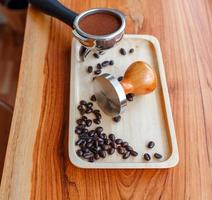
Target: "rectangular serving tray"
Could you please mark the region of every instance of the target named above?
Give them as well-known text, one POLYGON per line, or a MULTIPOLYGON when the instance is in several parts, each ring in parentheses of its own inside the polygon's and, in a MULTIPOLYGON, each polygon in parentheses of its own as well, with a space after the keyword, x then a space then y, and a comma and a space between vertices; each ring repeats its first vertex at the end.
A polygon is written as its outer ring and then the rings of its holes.
MULTIPOLYGON (((71 67, 70 115, 69 134, 69 156, 72 163, 76 166, 82 168, 167 168, 174 167, 178 162, 179 158, 174 126, 167 87, 163 61, 160 46, 158 41, 155 37, 148 35, 125 35, 121 42, 118 43, 114 48, 107 50, 105 54, 98 59, 94 58, 92 53, 87 56, 84 62, 80 61, 79 56, 80 43, 75 39, 73 38, 72 44, 71 67), (128 66, 132 63, 140 60, 146 62, 156 71, 158 80, 157 89, 152 93, 142 96, 136 96, 133 102, 128 102, 126 110, 122 115, 122 120, 118 123, 113 122, 111 118, 102 112, 102 121, 101 126, 104 127, 105 134, 114 133, 117 138, 121 138, 126 141, 138 152, 138 156, 123 160, 120 154, 116 153, 103 159, 91 163, 77 156, 76 151, 79 148, 74 144, 78 137, 75 133, 76 121, 80 116, 77 109, 80 100, 89 100, 91 95, 93 94, 93 73, 88 74, 86 70, 89 65, 94 66, 106 60, 114 60, 114 65, 103 68, 103 73, 109 73, 117 77, 123 75, 128 66), (134 53, 124 56, 119 53, 119 49, 123 47, 128 51, 131 47, 135 49, 134 53), (144 153, 149 153, 152 157, 151 161, 146 161, 142 158, 144 153), (146 144, 150 141, 154 141, 156 146, 152 149, 148 149, 146 144), (160 160, 158 160, 153 157, 153 153, 160 153, 164 157, 160 160)), ((94 103, 94 107, 99 109, 97 103, 94 103)))

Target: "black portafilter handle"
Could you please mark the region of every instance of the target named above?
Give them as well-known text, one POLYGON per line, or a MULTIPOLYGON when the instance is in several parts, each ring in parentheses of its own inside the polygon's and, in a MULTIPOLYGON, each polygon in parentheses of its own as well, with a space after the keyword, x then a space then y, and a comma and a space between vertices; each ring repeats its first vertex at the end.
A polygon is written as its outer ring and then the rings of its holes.
POLYGON ((56 18, 62 21, 73 28, 73 24, 74 20, 78 14, 74 12, 67 8, 58 1, 56 0, 29 0, 30 3, 34 6, 38 8, 44 13, 51 16, 56 18))

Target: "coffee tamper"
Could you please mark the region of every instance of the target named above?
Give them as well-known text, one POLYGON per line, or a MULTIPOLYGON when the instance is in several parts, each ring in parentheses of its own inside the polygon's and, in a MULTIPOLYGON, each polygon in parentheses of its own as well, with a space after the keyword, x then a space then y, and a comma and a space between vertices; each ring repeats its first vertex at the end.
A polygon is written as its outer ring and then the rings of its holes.
POLYGON ((123 80, 119 82, 113 75, 106 73, 99 76, 94 79, 94 91, 97 101, 97 102, 100 107, 106 114, 114 117, 118 115, 124 111, 127 104, 126 94, 131 93, 135 95, 143 95, 147 94, 151 92, 156 88, 157 82, 156 74, 154 70, 146 63, 142 61, 138 61, 131 64, 126 71, 124 75, 123 80))

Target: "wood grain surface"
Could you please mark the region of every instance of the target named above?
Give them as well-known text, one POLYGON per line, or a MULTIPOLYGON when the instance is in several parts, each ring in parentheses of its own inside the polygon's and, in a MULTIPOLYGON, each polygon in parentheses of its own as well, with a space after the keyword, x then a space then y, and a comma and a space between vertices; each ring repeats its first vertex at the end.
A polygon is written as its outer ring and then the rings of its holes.
POLYGON ((115 7, 125 12, 127 16, 127 33, 152 34, 158 38, 162 49, 177 137, 180 155, 180 162, 176 168, 161 170, 87 170, 76 168, 69 162, 67 146, 68 136, 68 117, 73 117, 68 113, 69 95, 69 86, 71 31, 67 26, 56 20, 39 13, 36 9, 29 8, 28 14, 23 54, 16 102, 7 152, 0 192, 0 199, 5 200, 9 199, 16 200, 34 199, 39 200, 54 199, 81 200, 128 199, 139 200, 146 199, 153 200, 162 199, 169 200, 176 199, 207 200, 212 199, 212 93, 212 14, 212 0, 206 0, 115 0, 86 0, 71 1, 67 0, 60 0, 66 5, 79 12, 92 7, 115 7))

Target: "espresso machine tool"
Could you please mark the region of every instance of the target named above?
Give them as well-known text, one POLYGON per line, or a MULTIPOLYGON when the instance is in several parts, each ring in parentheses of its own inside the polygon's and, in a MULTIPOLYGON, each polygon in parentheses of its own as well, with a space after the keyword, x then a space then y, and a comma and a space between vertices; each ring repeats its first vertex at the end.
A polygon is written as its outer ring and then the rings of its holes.
POLYGON ((73 29, 73 34, 82 45, 82 46, 79 52, 80 57, 83 62, 85 58, 88 53, 92 50, 96 51, 97 53, 112 48, 115 44, 121 40, 124 34, 126 24, 125 19, 125 15, 121 12, 115 9, 105 8, 96 8, 85 11, 79 14, 67 8, 58 1, 56 0, 29 0, 30 3, 34 6, 40 9, 40 10, 46 14, 56 18, 62 21, 68 25, 73 29), (106 35, 92 35, 85 32, 80 28, 79 23, 83 18, 89 15, 95 14, 96 13, 107 13, 115 16, 119 19, 120 19, 121 24, 119 28, 114 32, 110 34, 106 35))
POLYGON ((94 80, 94 92, 97 99, 97 102, 100 107, 106 114, 114 117, 118 115, 124 111, 127 104, 126 94, 131 93, 135 95, 143 95, 147 94, 151 92, 156 88, 157 82, 156 74, 154 70, 146 63, 142 61, 138 61, 131 64, 126 71, 123 79, 119 82, 115 77, 110 74, 106 73, 96 77, 94 80))

